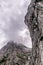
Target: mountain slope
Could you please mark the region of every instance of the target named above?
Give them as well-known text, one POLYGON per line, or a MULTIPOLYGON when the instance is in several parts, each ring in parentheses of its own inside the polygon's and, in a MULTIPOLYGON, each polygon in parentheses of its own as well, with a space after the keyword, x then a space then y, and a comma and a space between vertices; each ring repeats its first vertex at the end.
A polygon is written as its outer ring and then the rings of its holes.
POLYGON ((19 44, 12 42, 8 42, 6 46, 3 47, 0 51, 0 65, 26 65, 27 64, 28 65, 30 60, 31 49, 28 48, 21 44, 19 44))

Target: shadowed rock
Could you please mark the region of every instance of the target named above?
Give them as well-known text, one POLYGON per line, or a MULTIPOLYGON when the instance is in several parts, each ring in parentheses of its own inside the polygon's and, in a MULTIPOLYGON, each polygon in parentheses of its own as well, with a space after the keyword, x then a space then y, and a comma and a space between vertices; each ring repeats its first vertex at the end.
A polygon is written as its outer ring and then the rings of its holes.
POLYGON ((30 3, 30 5, 28 6, 28 10, 26 16, 25 16, 25 21, 24 21, 26 25, 27 25, 30 32, 30 35, 32 40, 32 56, 31 57, 30 65, 41 65, 42 64, 43 65, 41 62, 42 59, 41 57, 40 49, 42 48, 40 47, 40 42, 42 40, 43 37, 42 37, 43 36, 43 13, 42 12, 43 12, 43 0, 32 0, 32 2, 30 3), (41 14, 42 13, 42 14, 41 14))

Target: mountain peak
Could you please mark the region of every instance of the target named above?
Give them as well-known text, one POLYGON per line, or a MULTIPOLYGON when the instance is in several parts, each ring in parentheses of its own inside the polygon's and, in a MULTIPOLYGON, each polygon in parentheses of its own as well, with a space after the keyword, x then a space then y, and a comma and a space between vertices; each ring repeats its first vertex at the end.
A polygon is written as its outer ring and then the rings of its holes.
POLYGON ((4 46, 0 51, 0 65, 10 65, 8 64, 13 65, 26 65, 27 61, 29 65, 31 50, 31 49, 26 47, 23 45, 19 43, 20 44, 16 43, 13 43, 15 42, 11 41, 7 43, 8 44, 4 46))

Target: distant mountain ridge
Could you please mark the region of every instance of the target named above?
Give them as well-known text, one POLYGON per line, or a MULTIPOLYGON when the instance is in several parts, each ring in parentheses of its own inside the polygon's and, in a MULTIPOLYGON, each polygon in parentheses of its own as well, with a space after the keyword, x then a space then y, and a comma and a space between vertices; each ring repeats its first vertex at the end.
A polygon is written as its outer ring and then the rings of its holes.
POLYGON ((27 64, 28 65, 30 60, 31 50, 32 49, 28 48, 25 46, 24 45, 15 43, 12 41, 13 42, 8 42, 7 45, 4 46, 0 51, 0 65, 26 65, 27 64))

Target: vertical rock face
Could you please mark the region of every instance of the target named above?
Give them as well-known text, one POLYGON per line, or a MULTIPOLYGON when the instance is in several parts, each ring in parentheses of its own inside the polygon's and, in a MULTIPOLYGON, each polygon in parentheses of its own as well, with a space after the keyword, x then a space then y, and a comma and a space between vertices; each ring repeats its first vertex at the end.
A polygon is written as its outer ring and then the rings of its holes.
POLYGON ((31 57, 31 61, 30 61, 31 62, 30 65, 41 65, 41 64, 43 65, 43 63, 42 63, 43 62, 42 60, 43 60, 42 58, 43 55, 40 53, 43 52, 43 51, 41 51, 41 49, 42 47, 41 47, 41 44, 43 44, 43 1, 42 0, 32 0, 32 2, 30 4, 28 8, 28 11, 25 17, 25 23, 28 27, 30 31, 31 39, 32 39, 32 57, 31 57), (41 52, 40 51, 41 51, 41 52), (42 62, 41 61, 42 61, 42 62))

